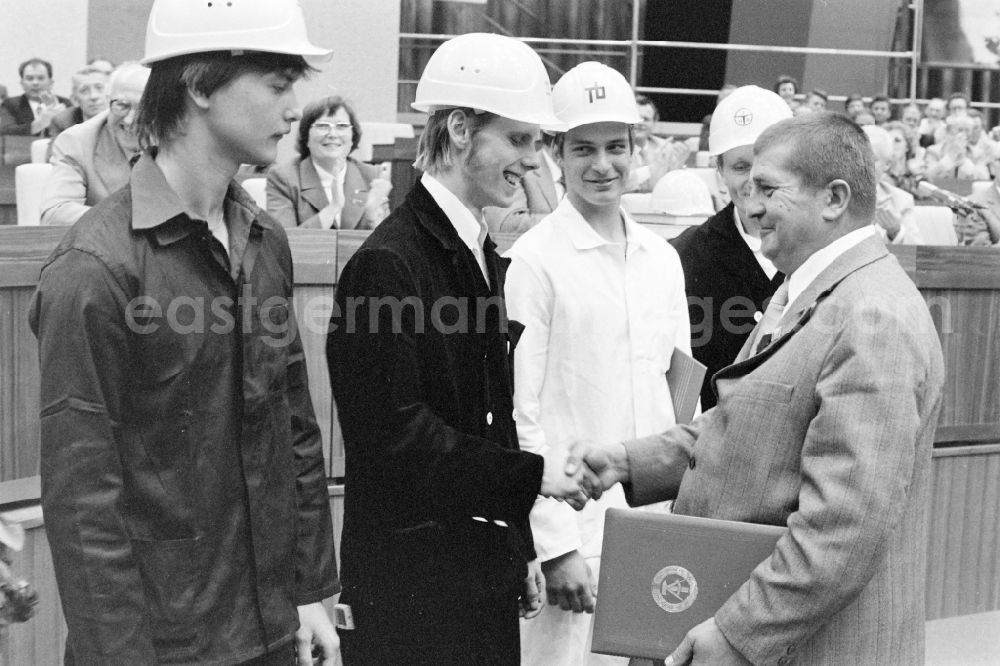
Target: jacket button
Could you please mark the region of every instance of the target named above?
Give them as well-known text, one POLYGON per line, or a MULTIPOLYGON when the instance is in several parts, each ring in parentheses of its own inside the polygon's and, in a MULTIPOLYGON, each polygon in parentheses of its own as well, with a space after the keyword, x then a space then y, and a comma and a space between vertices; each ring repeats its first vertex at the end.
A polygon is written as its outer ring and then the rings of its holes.
POLYGON ((689 463, 689 468, 693 470, 696 466, 696 458, 693 454, 690 458, 689 463))
POLYGON ((486 421, 487 425, 492 425, 493 419, 493 417, 492 412, 487 412, 486 417, 486 421))

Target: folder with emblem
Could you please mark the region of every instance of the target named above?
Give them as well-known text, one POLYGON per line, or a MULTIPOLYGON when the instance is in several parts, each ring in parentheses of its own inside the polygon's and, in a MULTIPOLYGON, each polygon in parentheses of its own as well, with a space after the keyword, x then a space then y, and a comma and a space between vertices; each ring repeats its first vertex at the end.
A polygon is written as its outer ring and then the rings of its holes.
POLYGON ((779 537, 786 531, 785 527, 649 512, 632 509, 609 509, 606 514, 602 558, 593 632, 592 651, 600 653, 662 660, 678 646, 688 630, 710 617, 750 576, 754 568, 770 556, 779 537))

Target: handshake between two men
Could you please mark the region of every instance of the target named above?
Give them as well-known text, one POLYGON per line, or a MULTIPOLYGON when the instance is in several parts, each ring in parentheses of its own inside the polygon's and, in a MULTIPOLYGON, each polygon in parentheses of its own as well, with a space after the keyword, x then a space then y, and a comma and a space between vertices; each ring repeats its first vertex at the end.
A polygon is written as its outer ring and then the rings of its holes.
POLYGON ((561 450, 551 450, 544 455, 545 463, 539 494, 564 501, 578 511, 582 509, 590 499, 599 499, 604 491, 621 482, 627 481, 629 477, 628 458, 625 446, 621 443, 600 446, 581 441, 573 443, 565 453, 561 450))

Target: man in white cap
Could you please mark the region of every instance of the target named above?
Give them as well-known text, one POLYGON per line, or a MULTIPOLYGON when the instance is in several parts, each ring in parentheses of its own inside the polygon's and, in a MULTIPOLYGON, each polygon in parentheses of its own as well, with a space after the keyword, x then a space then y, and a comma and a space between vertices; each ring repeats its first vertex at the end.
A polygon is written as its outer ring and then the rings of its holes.
MULTIPOLYGON (((505 289, 510 317, 525 326, 515 357, 515 403, 521 448, 536 452, 565 451, 567 442, 578 440, 622 441, 656 433, 676 422, 665 376, 675 347, 691 353, 682 268, 676 252, 660 237, 638 225, 620 208, 621 196, 627 190, 632 152, 632 126, 640 121, 631 87, 620 73, 598 62, 585 62, 568 71, 553 88, 554 109, 560 121, 553 152, 565 178, 566 195, 553 213, 519 238, 508 254, 512 260, 505 289)), ((620 485, 576 514, 567 504, 539 497, 530 515, 535 544, 545 576, 548 604, 537 619, 522 623, 522 662, 530 666, 573 666, 627 663, 627 659, 590 653, 590 639, 606 509, 627 507, 620 485)))
POLYGON ((146 150, 132 169, 129 184, 92 208, 71 229, 43 267, 30 316, 41 350, 42 501, 67 630, 66 664, 246 664, 261 665, 311 664, 315 647, 324 666, 334 666, 338 638, 321 602, 339 592, 321 441, 309 395, 302 346, 293 328, 291 255, 283 229, 232 180, 241 163, 266 165, 275 159, 278 142, 299 115, 292 85, 311 68, 304 58, 329 53, 309 43, 297 0, 244 0, 235 4, 156 0, 149 19, 144 62, 152 69, 135 124, 146 150))
POLYGON ((418 85, 414 107, 430 114, 418 146, 417 166, 425 173, 401 205, 373 232, 347 264, 339 280, 326 354, 346 448, 345 511, 342 543, 343 602, 352 608, 354 630, 342 632, 344 664, 519 664, 518 612, 538 612, 542 579, 533 548, 528 515, 537 494, 579 497, 578 478, 566 473, 566 453, 542 455, 519 450, 514 420, 510 360, 522 327, 508 320, 502 297, 506 268, 486 230, 482 208, 511 206, 523 175, 539 165, 534 146, 541 125, 553 122, 549 79, 540 58, 526 45, 509 37, 472 33, 445 41, 430 58, 418 85))
POLYGON ((689 303, 692 348, 695 358, 708 367, 700 398, 702 410, 706 410, 717 404, 710 380, 713 374, 733 361, 763 310, 767 301, 785 277, 761 251, 760 229, 757 220, 748 215, 746 207, 751 190, 750 171, 753 164, 753 142, 767 127, 792 115, 787 103, 775 93, 755 86, 743 86, 719 102, 712 116, 709 138, 710 154, 715 157, 718 172, 729 193, 731 202, 701 225, 689 228, 671 242, 681 257, 689 303))

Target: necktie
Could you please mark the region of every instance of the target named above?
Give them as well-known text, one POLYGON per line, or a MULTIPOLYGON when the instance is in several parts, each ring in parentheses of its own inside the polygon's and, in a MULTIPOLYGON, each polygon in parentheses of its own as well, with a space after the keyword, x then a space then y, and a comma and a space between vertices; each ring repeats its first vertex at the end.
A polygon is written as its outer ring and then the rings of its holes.
POLYGON ((776 330, 784 310, 788 303, 788 283, 786 279, 778 288, 770 299, 759 326, 754 348, 754 354, 760 353, 770 342, 776 330))

